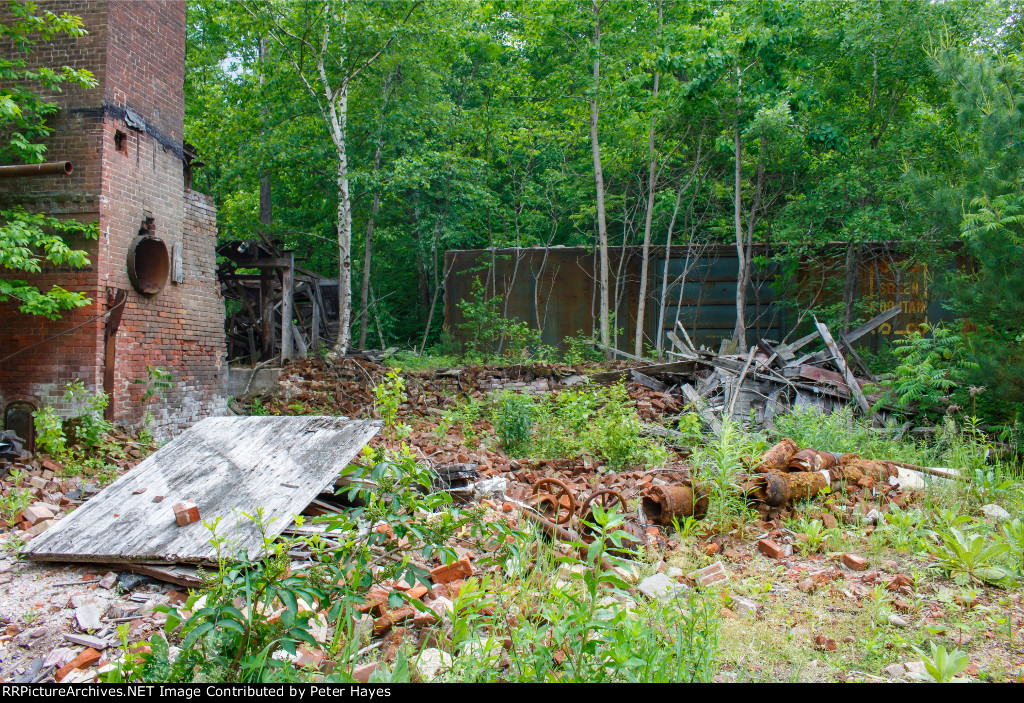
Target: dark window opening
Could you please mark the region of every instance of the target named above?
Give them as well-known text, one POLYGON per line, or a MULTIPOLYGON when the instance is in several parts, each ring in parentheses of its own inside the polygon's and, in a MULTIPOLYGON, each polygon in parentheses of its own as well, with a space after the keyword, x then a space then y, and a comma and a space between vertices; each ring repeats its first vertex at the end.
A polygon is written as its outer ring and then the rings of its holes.
POLYGON ((127 154, 127 136, 123 131, 118 130, 115 131, 114 140, 115 149, 122 154, 127 154))
POLYGON ((23 447, 26 451, 35 452, 35 431, 33 415, 37 407, 27 401, 16 401, 7 405, 4 414, 4 429, 17 435, 24 443, 23 447))

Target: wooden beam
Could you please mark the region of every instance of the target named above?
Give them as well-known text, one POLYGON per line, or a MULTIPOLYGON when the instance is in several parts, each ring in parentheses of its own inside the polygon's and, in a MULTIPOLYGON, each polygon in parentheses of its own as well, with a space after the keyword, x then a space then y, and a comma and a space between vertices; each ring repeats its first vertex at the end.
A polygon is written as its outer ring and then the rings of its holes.
POLYGON ((815 324, 821 337, 832 354, 836 364, 843 376, 849 389, 853 394, 858 404, 867 416, 873 416, 871 406, 862 392, 859 384, 847 364, 842 354, 825 325, 815 319, 815 324))
POLYGON ((733 387, 733 391, 727 415, 728 419, 732 419, 735 408, 736 402, 739 396, 743 382, 746 377, 758 349, 756 345, 749 350, 748 357, 740 375, 733 387))
POLYGON ((887 322, 902 312, 902 308, 898 305, 880 314, 855 330, 843 336, 847 346, 858 340, 886 322, 887 322))
POLYGON ((292 321, 294 297, 294 252, 286 252, 286 259, 290 262, 282 271, 282 304, 281 317, 282 337, 281 360, 283 364, 294 356, 293 342, 293 332, 294 326, 292 321))
POLYGON ((709 425, 715 434, 720 434, 721 430, 721 423, 708 408, 703 399, 690 384, 682 384, 681 389, 684 396, 690 405, 692 405, 705 422, 709 425))

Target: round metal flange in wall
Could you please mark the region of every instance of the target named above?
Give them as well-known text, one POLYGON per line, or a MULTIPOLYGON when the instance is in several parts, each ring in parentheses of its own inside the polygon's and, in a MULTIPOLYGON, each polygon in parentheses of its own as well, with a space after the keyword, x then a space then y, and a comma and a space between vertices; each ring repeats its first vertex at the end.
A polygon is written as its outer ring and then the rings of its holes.
POLYGON ((127 262, 128 275, 135 290, 145 295, 153 295, 159 292, 166 284, 170 269, 170 261, 167 248, 164 242, 157 237, 150 235, 140 235, 135 238, 129 248, 127 262))

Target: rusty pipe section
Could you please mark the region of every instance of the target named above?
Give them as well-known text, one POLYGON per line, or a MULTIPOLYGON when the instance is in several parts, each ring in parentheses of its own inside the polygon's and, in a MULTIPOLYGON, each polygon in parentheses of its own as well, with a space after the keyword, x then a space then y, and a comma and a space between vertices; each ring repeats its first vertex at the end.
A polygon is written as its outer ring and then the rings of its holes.
POLYGON ((781 506, 793 500, 806 499, 812 498, 831 485, 824 472, 811 472, 799 471, 788 473, 770 472, 752 477, 752 489, 749 494, 753 498, 773 507, 781 506))
POLYGON ((0 178, 34 177, 58 175, 70 175, 73 171, 73 164, 69 161, 57 161, 34 164, 29 164, 7 165, 0 166, 0 178))
POLYGON ((698 489, 696 501, 694 487, 686 485, 673 485, 667 486, 653 485, 646 490, 642 496, 641 503, 644 514, 649 522, 658 525, 671 525, 674 518, 693 517, 700 519, 706 515, 709 501, 707 495, 701 495, 698 489))

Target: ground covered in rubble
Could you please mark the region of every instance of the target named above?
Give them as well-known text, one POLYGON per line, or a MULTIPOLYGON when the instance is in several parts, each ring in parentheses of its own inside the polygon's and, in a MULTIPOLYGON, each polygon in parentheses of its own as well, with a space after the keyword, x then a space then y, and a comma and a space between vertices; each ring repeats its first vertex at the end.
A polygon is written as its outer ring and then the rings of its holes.
POLYGON ((316 359, 290 365, 273 391, 236 400, 235 409, 256 414, 326 414, 381 418, 386 428, 342 481, 334 503, 321 501, 256 562, 225 561, 202 588, 189 589, 107 569, 19 561, 17 551, 36 526, 57 518, 152 449, 122 435, 121 444, 139 456, 107 462, 104 475, 67 477, 65 467, 41 456, 4 480, 8 527, 4 535, 1 674, 4 680, 651 681, 1020 681, 1024 675, 1022 491, 1018 464, 996 461, 982 432, 950 420, 926 441, 897 440, 842 411, 826 417, 809 408, 778 417, 770 430, 725 421, 715 434, 672 393, 655 391, 626 374, 618 384, 579 383, 597 369, 548 364, 428 369, 409 373, 351 358, 332 363, 316 359), (961 479, 908 471, 897 465, 961 468, 961 479))

